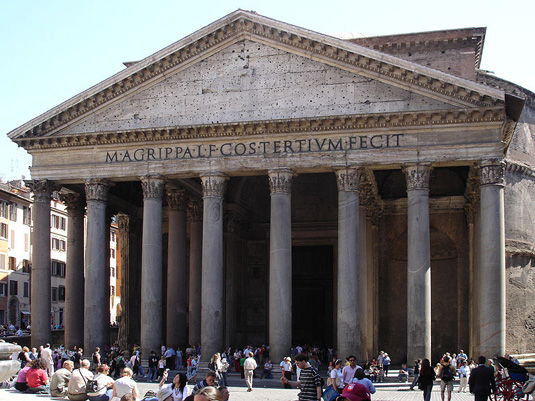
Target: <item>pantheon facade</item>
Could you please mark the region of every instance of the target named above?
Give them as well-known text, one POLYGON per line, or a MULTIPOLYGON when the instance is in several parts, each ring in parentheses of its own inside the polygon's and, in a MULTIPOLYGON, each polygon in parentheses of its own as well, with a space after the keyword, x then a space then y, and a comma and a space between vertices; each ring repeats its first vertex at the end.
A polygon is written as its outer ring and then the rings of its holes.
POLYGON ((112 220, 118 224, 121 268, 121 313, 119 341, 125 346, 140 342, 145 356, 163 342, 175 346, 201 343, 203 360, 230 345, 269 344, 273 361, 280 361, 294 343, 333 346, 341 358, 353 353, 363 360, 384 349, 398 362, 466 349, 472 356, 534 351, 535 329, 533 275, 535 232, 534 194, 534 93, 479 69, 486 28, 475 28, 342 40, 239 9, 142 60, 125 64, 127 68, 7 134, 33 156, 31 187, 35 196, 31 295, 32 345, 50 342, 50 197, 58 190, 69 211, 66 284, 65 346, 82 345, 88 351, 109 343, 109 226, 112 220))

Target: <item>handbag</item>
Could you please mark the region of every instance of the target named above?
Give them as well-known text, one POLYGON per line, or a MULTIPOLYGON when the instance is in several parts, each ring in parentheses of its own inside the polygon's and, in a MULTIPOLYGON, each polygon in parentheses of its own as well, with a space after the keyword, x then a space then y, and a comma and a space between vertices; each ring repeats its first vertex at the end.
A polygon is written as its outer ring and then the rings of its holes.
POLYGON ((324 401, 332 401, 337 398, 340 394, 331 386, 328 386, 323 393, 323 397, 324 401))

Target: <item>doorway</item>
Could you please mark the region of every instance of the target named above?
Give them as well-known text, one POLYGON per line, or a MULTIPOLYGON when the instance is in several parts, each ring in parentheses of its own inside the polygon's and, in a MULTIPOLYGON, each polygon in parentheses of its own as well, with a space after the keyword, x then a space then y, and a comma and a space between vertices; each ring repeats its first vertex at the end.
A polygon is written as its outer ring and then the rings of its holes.
POLYGON ((333 344, 333 246, 292 246, 292 332, 293 344, 327 346, 333 344))

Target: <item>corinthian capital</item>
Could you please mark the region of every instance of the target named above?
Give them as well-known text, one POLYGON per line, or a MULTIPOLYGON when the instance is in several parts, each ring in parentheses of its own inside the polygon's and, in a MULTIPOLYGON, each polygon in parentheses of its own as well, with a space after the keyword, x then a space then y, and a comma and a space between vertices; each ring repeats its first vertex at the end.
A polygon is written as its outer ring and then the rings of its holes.
POLYGON ((191 200, 188 205, 188 207, 189 215, 191 220, 197 222, 202 221, 203 210, 203 206, 200 202, 191 200))
POLYGON ((141 178, 142 189, 143 191, 143 196, 144 200, 147 199, 163 199, 163 192, 165 183, 163 178, 159 176, 145 176, 141 178))
POLYGON ((169 189, 167 192, 167 201, 168 205, 171 210, 176 210, 185 211, 187 207, 187 198, 185 192, 185 190, 181 189, 169 189))
POLYGON ((335 171, 337 182, 338 191, 353 192, 359 192, 359 187, 360 181, 363 170, 363 168, 343 167, 345 168, 335 168, 335 171))
POLYGON ((60 194, 60 199, 66 206, 67 212, 70 217, 73 217, 81 214, 84 215, 85 202, 84 198, 80 194, 76 193, 68 193, 66 194, 60 194))
POLYGON ((108 198, 108 193, 110 188, 113 184, 109 181, 104 179, 90 179, 85 181, 86 200, 89 202, 90 201, 106 202, 108 198))
POLYGON ((499 158, 483 160, 480 165, 481 177, 481 186, 488 185, 504 185, 505 171, 506 164, 504 160, 499 158))
POLYGON ((291 187, 292 179, 295 174, 289 169, 275 169, 268 172, 270 189, 272 195, 275 194, 291 194, 291 187))
POLYGON ((429 190, 429 182, 431 170, 431 163, 426 162, 422 163, 407 164, 403 166, 403 170, 406 175, 407 191, 414 190, 429 190))
POLYGON ((25 184, 30 188, 34 195, 34 202, 39 203, 50 203, 51 199, 52 192, 60 188, 54 182, 47 180, 26 180, 25 184))
POLYGON ((207 173, 200 176, 202 182, 203 192, 203 198, 217 197, 222 198, 224 195, 226 187, 226 181, 228 180, 228 176, 222 173, 218 172, 210 172, 212 173, 207 173))

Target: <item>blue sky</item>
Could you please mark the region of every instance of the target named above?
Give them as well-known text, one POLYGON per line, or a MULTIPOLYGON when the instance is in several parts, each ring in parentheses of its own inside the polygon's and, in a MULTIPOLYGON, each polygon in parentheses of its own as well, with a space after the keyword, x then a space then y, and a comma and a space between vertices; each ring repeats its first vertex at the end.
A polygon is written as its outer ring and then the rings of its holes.
POLYGON ((29 178, 28 168, 32 158, 7 138, 6 134, 24 123, 123 69, 122 62, 141 59, 186 36, 237 9, 253 10, 265 16, 326 34, 349 33, 369 36, 471 27, 488 27, 481 68, 492 71, 498 76, 535 91, 535 61, 533 19, 535 12, 535 0, 439 1, 429 0, 380 1, 342 0, 321 1, 311 0, 230 1, 112 0, 80 1, 76 0, 0 0, 0 177, 4 179, 29 178))

